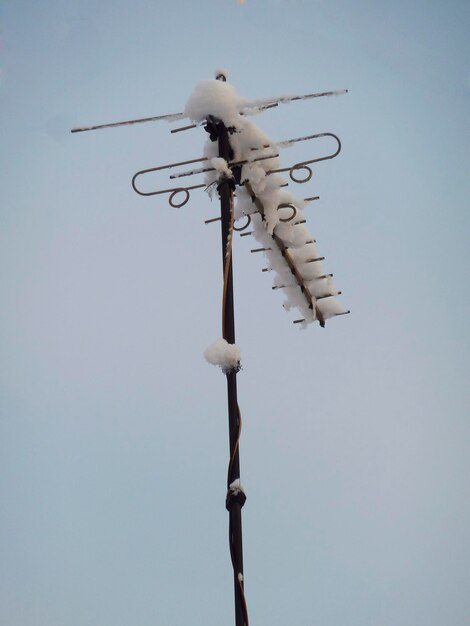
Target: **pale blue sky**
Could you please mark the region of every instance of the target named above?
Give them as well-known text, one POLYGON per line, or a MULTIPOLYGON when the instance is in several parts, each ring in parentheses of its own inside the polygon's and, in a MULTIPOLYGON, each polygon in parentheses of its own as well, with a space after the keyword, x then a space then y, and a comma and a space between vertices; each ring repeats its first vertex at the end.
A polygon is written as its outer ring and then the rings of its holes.
MULTIPOLYGON (((465 626, 470 620, 469 593, 468 251, 470 74, 468 32, 470 12, 468 2, 423 2, 269 0, 179 2, 62 0, 0 2, 1 77, 0 266, 1 439, 0 462, 0 622, 8 626, 145 626, 157 624, 219 626, 233 623, 232 575, 229 561, 224 488, 228 451, 224 377, 203 361, 203 349, 220 335, 221 278, 219 228, 203 221, 217 214, 217 205, 198 190, 184 209, 172 210, 163 199, 141 199, 129 186, 136 170, 200 155, 205 138, 202 129, 171 136, 169 124, 161 123, 70 135, 72 126, 180 111, 196 83, 224 65, 240 95, 254 98, 348 87, 348 96, 289 105, 265 113, 256 122, 276 140, 328 130, 341 136, 344 148, 338 159, 318 165, 311 183, 295 191, 322 199, 308 210, 308 224, 352 314, 303 332, 293 326, 247 238, 235 240, 236 331, 244 368, 239 377, 239 399, 244 420, 240 470, 248 498, 244 513, 246 591, 252 626, 465 626)), ((284 155, 309 158, 308 144, 284 155)))

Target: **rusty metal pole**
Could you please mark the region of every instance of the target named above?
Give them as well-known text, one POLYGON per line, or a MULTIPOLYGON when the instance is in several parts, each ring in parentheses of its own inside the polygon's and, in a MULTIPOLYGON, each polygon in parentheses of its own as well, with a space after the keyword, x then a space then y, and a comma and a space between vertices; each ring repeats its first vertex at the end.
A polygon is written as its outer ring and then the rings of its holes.
MULTIPOLYGON (((241 510, 245 501, 245 496, 243 492, 235 493, 229 488, 235 481, 240 479, 240 469, 238 443, 240 427, 240 417, 237 398, 237 370, 232 370, 226 374, 227 382, 229 429, 230 461, 227 483, 228 491, 226 505, 229 512, 229 532, 230 550, 234 572, 235 612, 235 626, 248 626, 243 588, 243 561, 242 538, 242 523, 241 510)), ((230 233, 232 202, 232 184, 230 180, 222 179, 218 186, 221 208, 222 251, 223 270, 227 261, 229 265, 227 280, 224 319, 224 339, 231 344, 235 344, 235 331, 232 262, 231 254, 228 260, 226 256, 228 240, 230 233)), ((219 151, 219 156, 229 162, 232 157, 227 128, 220 121, 216 126, 219 151)))

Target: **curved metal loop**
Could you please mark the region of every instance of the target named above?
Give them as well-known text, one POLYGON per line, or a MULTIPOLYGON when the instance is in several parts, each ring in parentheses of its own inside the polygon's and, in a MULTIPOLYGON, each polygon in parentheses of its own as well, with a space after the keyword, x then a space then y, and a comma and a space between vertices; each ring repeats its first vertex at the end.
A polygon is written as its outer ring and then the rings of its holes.
POLYGON ((191 190, 205 187, 205 184, 194 185, 186 187, 176 187, 153 191, 145 192, 138 188, 136 182, 138 178, 147 174, 183 165, 187 165, 193 163, 202 162, 208 159, 204 157, 198 159, 194 159, 146 169, 138 171, 133 177, 131 183, 132 187, 137 194, 144 196, 150 196, 164 194, 170 194, 168 201, 170 205, 175 208, 178 208, 185 205, 189 199, 191 190), (174 199, 180 192, 185 194, 184 200, 181 202, 176 202, 174 199))
POLYGON ((245 215, 245 216, 247 219, 246 223, 241 227, 239 227, 233 226, 233 230, 237 232, 240 232, 246 230, 251 223, 251 215, 249 214, 245 215))
POLYGON ((296 217, 297 213, 297 209, 293 204, 287 203, 282 203, 278 205, 278 210, 284 208, 291 208, 293 212, 292 215, 287 218, 279 218, 280 222, 286 223, 291 221, 296 217))
POLYGON ((308 182, 312 177, 313 173, 311 168, 307 165, 299 163, 291 167, 289 171, 289 175, 292 181, 298 183, 302 184, 308 182), (298 171, 302 171, 302 170, 306 171, 306 177, 302 178, 295 178, 294 172, 298 171))
POLYGON ((297 163, 290 167, 275 169, 266 173, 268 175, 275 173, 289 172, 290 177, 294 182, 303 183, 311 179, 312 173, 311 168, 307 167, 309 165, 326 160, 335 158, 341 152, 341 141, 335 134, 327 132, 328 133, 322 133, 310 136, 308 139, 316 139, 324 137, 331 137, 337 142, 337 147, 335 151, 328 155, 297 163), (304 179, 296 179, 293 173, 297 170, 308 170, 308 177, 304 179))
POLYGON ((190 197, 190 192, 185 188, 179 188, 181 189, 176 189, 171 193, 169 198, 168 199, 169 204, 174 208, 179 208, 185 205, 188 201, 190 197), (185 197, 182 202, 178 203, 174 202, 174 198, 177 194, 181 193, 185 193, 185 197))

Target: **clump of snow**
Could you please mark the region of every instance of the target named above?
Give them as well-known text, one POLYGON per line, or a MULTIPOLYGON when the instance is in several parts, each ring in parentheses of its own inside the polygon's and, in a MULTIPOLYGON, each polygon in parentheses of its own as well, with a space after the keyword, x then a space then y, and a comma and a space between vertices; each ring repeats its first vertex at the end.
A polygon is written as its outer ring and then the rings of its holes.
POLYGON ((231 126, 236 123, 239 116, 239 110, 246 101, 237 95, 233 86, 226 82, 214 79, 201 81, 196 87, 186 104, 184 114, 194 122, 199 123, 205 121, 208 116, 212 116, 224 122, 227 126, 231 126))
POLYGON ((225 339, 220 338, 205 350, 204 355, 207 361, 212 364, 220 367, 224 373, 227 373, 234 370, 236 371, 240 369, 240 361, 241 359, 239 347, 235 344, 229 344, 225 339))
POLYGON ((253 214, 257 212, 256 206, 253 204, 252 200, 245 187, 241 186, 236 188, 235 192, 235 196, 236 200, 234 210, 234 217, 236 221, 240 220, 245 216, 253 214))
POLYGON ((337 300, 334 298, 327 298, 319 301, 317 305, 324 319, 328 319, 335 316, 347 313, 347 309, 337 300))
MULTIPOLYGON (((206 189, 211 198, 215 190, 214 183, 218 182, 219 175, 216 170, 212 170, 205 173, 204 182, 206 186, 206 189)), ((206 141, 203 152, 204 156, 208 159, 209 163, 213 158, 218 158, 218 147, 217 142, 206 141)))
POLYGON ((225 159, 218 157, 213 157, 210 162, 212 166, 218 173, 223 175, 228 178, 232 178, 232 172, 228 165, 227 161, 225 159))
POLYGON ((311 294, 316 298, 320 298, 328 296, 331 294, 335 295, 338 294, 338 291, 332 280, 331 276, 326 276, 324 277, 320 277, 315 280, 308 282, 307 285, 311 294))
POLYGON ((208 142, 204 151, 205 155, 208 159, 212 168, 211 170, 206 172, 205 175, 204 182, 206 186, 206 190, 209 194, 212 197, 215 192, 216 188, 215 184, 224 178, 233 178, 233 174, 226 160, 217 156, 213 156, 214 153, 217 154, 217 144, 214 142, 208 142))
POLYGON ((284 290, 283 290, 285 298, 282 306, 288 311, 296 308, 307 322, 312 322, 316 320, 315 310, 310 310, 308 302, 297 285, 284 290))
POLYGON ((229 486, 229 491, 236 495, 241 492, 245 493, 239 478, 236 478, 229 486))

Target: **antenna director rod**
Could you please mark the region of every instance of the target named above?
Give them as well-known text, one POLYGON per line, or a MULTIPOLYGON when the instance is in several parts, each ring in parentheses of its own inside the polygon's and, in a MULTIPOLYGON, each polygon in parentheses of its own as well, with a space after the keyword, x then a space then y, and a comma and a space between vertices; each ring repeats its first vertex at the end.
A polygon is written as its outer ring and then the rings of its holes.
POLYGON ((185 118, 183 113, 175 113, 177 114, 172 114, 155 116, 124 121, 103 124, 84 127, 73 128, 70 133, 74 133, 88 131, 99 129, 116 127, 136 124, 138 123, 162 120, 174 121, 185 118))

